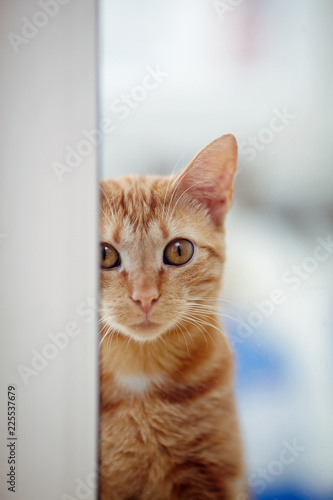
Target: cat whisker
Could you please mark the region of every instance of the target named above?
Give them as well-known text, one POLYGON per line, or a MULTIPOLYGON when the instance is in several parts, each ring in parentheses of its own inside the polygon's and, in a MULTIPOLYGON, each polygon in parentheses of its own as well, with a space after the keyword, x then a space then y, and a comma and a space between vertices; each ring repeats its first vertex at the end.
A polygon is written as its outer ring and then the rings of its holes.
MULTIPOLYGON (((203 306, 201 309, 202 314, 204 311, 209 312, 214 312, 218 316, 230 319, 236 322, 245 327, 246 325, 246 323, 240 319, 232 315, 222 311, 210 309, 205 309, 203 306)), ((198 304, 189 307, 191 311, 195 310, 196 307, 198 307, 197 313, 198 312, 200 315, 200 305, 196 305, 198 304)))
POLYGON ((204 326, 194 322, 190 316, 189 318, 186 314, 184 317, 185 321, 186 321, 196 327, 199 328, 200 331, 203 335, 205 339, 207 346, 208 344, 207 338, 204 332, 205 331, 209 337, 210 337, 213 342, 214 343, 215 343, 211 336, 204 326))
POLYGON ((103 323, 103 322, 107 323, 108 321, 108 316, 103 316, 99 318, 98 323, 103 323))
POLYGON ((176 220, 177 223, 186 219, 190 219, 193 217, 189 216, 185 216, 181 218, 177 218, 177 222, 176 220))
MULTIPOLYGON (((210 298, 204 299, 199 297, 197 298, 192 298, 186 302, 190 303, 195 303, 192 301, 198 300, 202 301, 221 302, 218 306, 219 309, 216 309, 217 311, 223 308, 227 310, 231 310, 231 312, 234 312, 235 310, 235 305, 231 302, 227 301, 223 299, 214 299, 210 298)), ((239 306, 236 307, 239 308, 239 306)))
POLYGON ((212 323, 213 322, 208 322, 204 320, 201 313, 200 312, 192 311, 191 312, 192 318, 199 322, 203 325, 206 325, 211 327, 215 329, 221 333, 225 336, 225 332, 224 334, 221 324, 220 327, 220 328, 212 323))
POLYGON ((186 193, 188 191, 194 187, 195 186, 199 184, 203 184, 205 182, 203 181, 199 181, 195 183, 194 183, 185 190, 182 193, 178 198, 172 209, 170 215, 169 213, 168 220, 170 220, 171 219, 176 207, 178 203, 181 199, 186 193))
POLYGON ((184 339, 186 344, 188 356, 190 356, 190 354, 187 340, 185 335, 182 329, 180 327, 180 331, 183 336, 184 339))
POLYGON ((187 304, 191 306, 201 307, 202 308, 212 310, 216 310, 216 307, 210 304, 204 304, 191 301, 192 302, 188 301, 187 304))
POLYGON ((209 326, 213 328, 223 335, 224 339, 228 342, 227 343, 229 350, 231 350, 229 337, 228 335, 222 326, 222 325, 217 326, 210 322, 204 321, 200 312, 197 313, 193 312, 192 313, 193 318, 195 321, 195 325, 199 324, 209 326))
MULTIPOLYGON (((169 217, 168 216, 172 201, 173 201, 173 198, 180 181, 178 181, 178 182, 174 188, 173 188, 169 202, 167 210, 165 217, 165 219, 167 219, 168 221, 169 217)), ((177 176, 176 178, 172 180, 172 184, 173 183, 177 181, 177 176)))
POLYGON ((170 220, 170 217, 168 217, 169 213, 169 210, 171 206, 171 204, 173 200, 174 195, 176 192, 180 184, 185 177, 189 173, 190 173, 195 166, 198 166, 204 163, 203 161, 201 162, 193 163, 193 165, 185 170, 185 171, 180 172, 176 178, 173 182, 176 182, 176 184, 173 190, 172 195, 170 199, 167 214, 167 216, 170 220), (177 181, 178 178, 178 183, 177 181))
POLYGON ((108 221, 111 227, 112 223, 110 219, 103 209, 100 207, 100 211, 104 214, 108 221))
POLYGON ((104 340, 109 334, 110 333, 115 331, 113 330, 115 330, 113 326, 111 326, 113 325, 109 326, 101 341, 100 342, 99 346, 101 349, 101 346, 104 340))
MULTIPOLYGON (((113 209, 111 207, 109 198, 106 194, 101 185, 100 184, 100 188, 102 192, 103 193, 108 205, 112 216, 115 218, 115 213, 113 209)), ((110 224, 111 224, 110 218, 109 220, 110 224)))
POLYGON ((213 313, 217 316, 228 318, 240 323, 242 323, 242 320, 238 317, 234 316, 236 315, 229 314, 228 310, 224 311, 220 309, 204 307, 200 307, 200 305, 194 305, 194 304, 190 306, 189 310, 194 310, 202 314, 207 313, 207 314, 212 313, 213 313))
POLYGON ((167 346, 165 341, 163 337, 163 335, 162 335, 159 337, 157 338, 162 341, 164 345, 167 352, 168 352, 167 346))
POLYGON ((189 306, 188 309, 190 310, 194 310, 199 312, 202 314, 212 314, 219 315, 221 314, 220 310, 213 306, 197 304, 193 303, 189 303, 188 306, 189 306))
POLYGON ((220 298, 204 297, 189 297, 188 301, 195 301, 212 302, 216 302, 223 303, 232 307, 235 307, 235 304, 225 299, 220 298))
POLYGON ((170 177, 168 183, 164 198, 163 205, 162 216, 162 220, 163 218, 165 209, 166 199, 168 192, 170 184, 172 181, 173 180, 172 177, 176 168, 183 157, 186 151, 184 151, 177 161, 173 169, 170 177))
POLYGON ((106 336, 108 335, 109 331, 107 331, 100 342, 99 346, 100 348, 106 336))
POLYGON ((182 324, 189 336, 191 340, 192 344, 194 344, 193 339, 193 338, 187 328, 185 324, 184 323, 182 324))
MULTIPOLYGON (((110 353, 112 342, 112 340, 115 334, 115 330, 114 329, 111 333, 111 335, 109 335, 108 340, 108 350, 110 353)), ((118 342, 118 337, 117 340, 118 342)))
POLYGON ((190 357, 190 353, 188 343, 185 335, 183 331, 181 329, 181 332, 184 338, 186 344, 188 356, 190 357))
POLYGON ((178 336, 178 340, 180 344, 180 335, 179 330, 180 332, 180 326, 177 324, 175 325, 178 336))
POLYGON ((246 327, 246 323, 240 319, 234 316, 224 313, 218 313, 219 316, 227 318, 240 324, 241 325, 246 327))
POLYGON ((126 350, 129 346, 130 342, 131 344, 132 338, 130 335, 128 335, 126 341, 124 345, 124 349, 126 350))

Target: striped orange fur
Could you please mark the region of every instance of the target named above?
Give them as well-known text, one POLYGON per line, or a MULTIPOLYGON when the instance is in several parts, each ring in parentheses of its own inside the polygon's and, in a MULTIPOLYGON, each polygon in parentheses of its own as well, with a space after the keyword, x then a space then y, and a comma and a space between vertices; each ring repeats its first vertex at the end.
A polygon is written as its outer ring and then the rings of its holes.
POLYGON ((101 182, 101 236, 102 248, 110 244, 120 256, 116 266, 101 270, 101 425, 100 454, 101 500, 169 500, 173 499, 204 500, 241 500, 246 491, 240 437, 233 393, 233 357, 225 334, 216 314, 225 257, 224 234, 224 219, 232 201, 234 175, 237 163, 237 145, 234 137, 229 134, 216 140, 200 152, 182 173, 168 177, 130 176, 101 182), (194 256, 184 265, 170 265, 163 256, 169 241, 185 239, 193 243, 194 256))

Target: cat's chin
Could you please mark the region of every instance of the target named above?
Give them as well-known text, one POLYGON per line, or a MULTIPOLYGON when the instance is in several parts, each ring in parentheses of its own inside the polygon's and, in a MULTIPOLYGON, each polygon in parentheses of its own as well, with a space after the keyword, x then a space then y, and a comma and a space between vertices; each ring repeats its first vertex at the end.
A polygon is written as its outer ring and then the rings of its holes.
POLYGON ((131 325, 126 327, 126 335, 128 335, 134 339, 140 342, 145 342, 154 340, 160 336, 166 331, 165 326, 146 319, 139 323, 131 325))

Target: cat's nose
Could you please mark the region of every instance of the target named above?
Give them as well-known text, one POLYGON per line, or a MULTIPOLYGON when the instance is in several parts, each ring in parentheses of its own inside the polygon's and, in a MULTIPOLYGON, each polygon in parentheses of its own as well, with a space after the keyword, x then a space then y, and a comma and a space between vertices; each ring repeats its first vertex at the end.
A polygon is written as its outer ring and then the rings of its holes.
POLYGON ((133 301, 137 303, 146 314, 147 315, 150 311, 153 305, 158 299, 160 295, 158 290, 156 286, 151 286, 147 287, 134 287, 132 291, 131 297, 133 301))

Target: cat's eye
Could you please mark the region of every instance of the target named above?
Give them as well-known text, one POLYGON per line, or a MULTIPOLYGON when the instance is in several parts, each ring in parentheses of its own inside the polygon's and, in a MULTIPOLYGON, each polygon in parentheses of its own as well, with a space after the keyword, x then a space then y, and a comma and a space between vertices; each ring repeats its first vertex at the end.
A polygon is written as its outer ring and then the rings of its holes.
POLYGON ((101 267, 104 269, 110 269, 116 267, 120 265, 120 258, 119 254, 115 248, 109 244, 101 243, 100 247, 100 251, 101 267))
POLYGON ((186 239, 175 239, 169 243, 166 247, 164 251, 164 263, 171 265, 175 265, 177 266, 185 264, 190 261, 194 253, 194 248, 193 243, 186 239))

